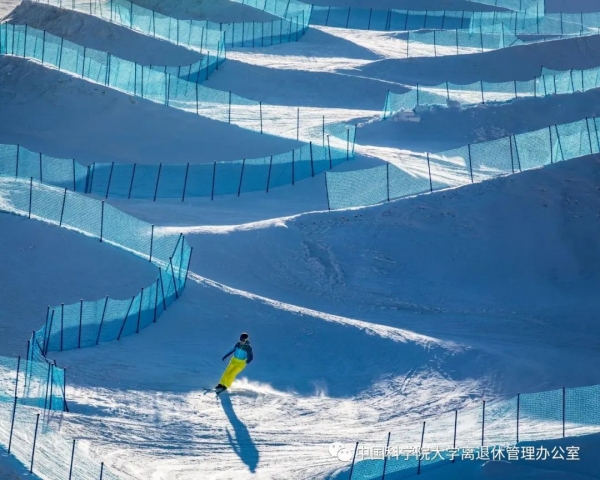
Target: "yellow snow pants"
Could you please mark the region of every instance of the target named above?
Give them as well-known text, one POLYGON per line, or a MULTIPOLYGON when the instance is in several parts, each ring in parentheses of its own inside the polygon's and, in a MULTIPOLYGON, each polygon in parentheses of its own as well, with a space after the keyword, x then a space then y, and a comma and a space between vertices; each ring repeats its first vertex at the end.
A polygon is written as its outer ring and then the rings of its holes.
POLYGON ((244 369, 246 365, 246 361, 238 359, 233 357, 224 372, 219 383, 229 388, 235 379, 238 374, 244 369))

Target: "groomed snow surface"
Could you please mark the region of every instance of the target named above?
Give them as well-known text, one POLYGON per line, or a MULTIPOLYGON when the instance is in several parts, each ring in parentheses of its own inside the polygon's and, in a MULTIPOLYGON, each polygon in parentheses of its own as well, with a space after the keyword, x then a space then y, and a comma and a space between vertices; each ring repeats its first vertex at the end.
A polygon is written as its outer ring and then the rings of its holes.
MULTIPOLYGON (((349 464, 329 455, 330 443, 383 442, 388 432, 416 431, 425 418, 435 431, 436 416, 517 394, 600 383, 600 327, 597 321, 600 296, 600 157, 591 156, 512 176, 363 209, 329 212, 323 174, 266 192, 175 201, 106 200, 162 231, 183 232, 194 249, 186 291, 154 324, 136 335, 96 347, 48 355, 67 370, 67 395, 71 413, 53 417, 50 426, 85 445, 91 454, 124 479, 306 479, 347 478, 349 464), (244 330, 249 333, 256 359, 218 400, 203 388, 215 386, 225 365, 220 358, 244 330)), ((480 54, 427 58, 395 59, 394 34, 319 27, 310 29, 299 42, 256 49, 229 49, 224 66, 212 75, 206 85, 274 105, 308 108, 317 115, 357 124, 357 159, 335 168, 358 169, 393 161, 398 151, 434 152, 600 114, 598 91, 467 108, 434 108, 381 121, 379 116, 388 89, 399 92, 407 85, 530 79, 544 68, 588 68, 600 65, 600 36, 533 44, 480 54)), ((294 140, 264 135, 129 96, 20 58, 0 57, 0 143, 17 144, 55 157, 74 158, 87 166, 95 161, 145 164, 203 162, 249 158, 288 151, 297 146, 294 140)), ((150 263, 77 233, 22 217, 0 213, 0 355, 23 355, 30 332, 43 324, 46 306, 110 297, 129 298, 157 277, 150 263)), ((198 61, 198 54, 83 14, 24 1, 9 16, 9 21, 48 30, 52 34, 144 64, 175 65, 198 61)), ((543 446, 580 445, 581 462, 460 462, 424 469, 423 478, 468 478, 555 479, 600 478, 597 462, 598 435, 545 442, 543 446)), ((233 2, 138 0, 138 4, 175 17, 231 21, 266 21, 270 15, 233 2)), ((469 2, 369 0, 335 0, 334 6, 425 9, 466 8, 469 2)), ((584 0, 547 1, 547 11, 588 11, 594 7, 584 0)), ((4 453, 0 456, 0 478, 28 478, 23 468, 4 453)))

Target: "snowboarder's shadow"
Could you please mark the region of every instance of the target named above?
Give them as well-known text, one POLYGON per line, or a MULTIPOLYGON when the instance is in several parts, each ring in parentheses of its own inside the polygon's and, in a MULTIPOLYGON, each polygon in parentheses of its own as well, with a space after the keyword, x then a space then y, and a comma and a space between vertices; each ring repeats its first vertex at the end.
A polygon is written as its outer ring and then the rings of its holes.
POLYGON ((227 434, 229 442, 242 461, 246 464, 251 472, 255 473, 259 460, 259 454, 246 426, 237 416, 233 408, 229 395, 226 393, 219 396, 223 409, 234 431, 234 438, 228 429, 227 434))

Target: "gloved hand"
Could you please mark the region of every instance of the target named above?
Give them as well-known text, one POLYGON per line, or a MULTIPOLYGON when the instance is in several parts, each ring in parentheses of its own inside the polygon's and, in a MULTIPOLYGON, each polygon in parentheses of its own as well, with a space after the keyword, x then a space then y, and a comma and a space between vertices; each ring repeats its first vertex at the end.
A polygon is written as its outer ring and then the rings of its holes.
POLYGON ((246 364, 249 365, 251 362, 251 360, 247 360, 246 364))
POLYGON ((222 361, 223 361, 227 358, 225 357, 226 356, 222 357, 222 361))

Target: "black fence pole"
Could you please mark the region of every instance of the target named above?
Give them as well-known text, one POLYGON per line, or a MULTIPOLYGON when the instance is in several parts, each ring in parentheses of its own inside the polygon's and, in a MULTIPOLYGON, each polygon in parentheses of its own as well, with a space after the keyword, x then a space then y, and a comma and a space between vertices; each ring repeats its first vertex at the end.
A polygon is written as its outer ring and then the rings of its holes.
POLYGON ((391 432, 388 432, 386 447, 384 451, 384 460, 382 476, 382 480, 386 479, 385 478, 385 475, 388 455, 387 454, 389 450, 389 446, 390 442, 391 432))
POLYGON ((164 293, 164 285, 162 275, 162 270, 159 266, 159 276, 161 289, 163 304, 163 308, 166 312, 167 308, 166 301, 164 293))
POLYGON ((117 340, 120 340, 124 327, 130 312, 135 296, 133 296, 130 302, 130 304, 127 311, 122 324, 117 340))
POLYGON ((8 449, 7 451, 10 455, 11 451, 12 440, 14 428, 14 424, 16 413, 17 400, 17 396, 15 395, 13 404, 13 408, 11 422, 11 426, 9 438, 8 449))
POLYGON ((327 174, 327 172, 325 172, 325 185, 327 201, 328 211, 331 211, 330 206, 330 202, 328 192, 327 174))
POLYGON ((216 160, 213 165, 213 174, 211 192, 211 202, 214 198, 214 189, 215 185, 216 169, 216 160))
POLYGON ((228 123, 231 124, 231 117, 232 99, 232 93, 233 92, 229 91, 229 108, 228 119, 228 123))
POLYGON ((36 423, 34 437, 32 450, 32 454, 30 468, 30 473, 33 473, 34 459, 35 451, 37 436, 39 421, 40 414, 38 413, 36 416, 36 423))
POLYGON ((42 154, 40 151, 39 156, 39 171, 40 183, 43 183, 43 179, 42 164, 42 154))
POLYGON ((482 430, 481 445, 484 446, 484 438, 485 420, 485 404, 486 404, 485 400, 482 400, 482 430))
POLYGON ((349 158, 349 128, 347 128, 347 146, 346 159, 348 162, 349 158))
POLYGON ((162 168, 162 162, 159 163, 159 168, 157 176, 153 201, 156 201, 159 184, 160 177, 162 168))
POLYGON ((75 451, 76 441, 77 440, 73 439, 72 449, 72 453, 70 462, 69 479, 70 480, 72 479, 72 474, 74 459, 75 451))
POLYGON ((143 300, 144 287, 141 287, 140 298, 140 302, 137 320, 136 333, 139 333, 139 331, 141 316, 143 300))
POLYGON ((519 430, 520 410, 520 392, 517 396, 517 408, 516 431, 516 442, 518 445, 519 441, 519 430))
POLYGON ((421 440, 420 444, 420 448, 418 458, 418 465, 417 474, 420 475, 421 471, 421 463, 423 456, 423 446, 424 440, 425 428, 426 422, 424 421, 423 423, 421 440))
POLYGON ((469 167, 471 179, 472 183, 474 183, 473 173, 471 157, 471 146, 472 145, 468 144, 468 149, 469 163, 469 167))
POLYGON ((80 303, 80 314, 79 325, 78 344, 78 348, 81 348, 81 342, 82 326, 83 306, 83 301, 81 298, 80 303))
POLYGON ((433 190, 432 183, 432 178, 430 164, 430 155, 431 154, 427 153, 427 161, 429 178, 430 188, 430 192, 434 191, 433 190))
POLYGON ((175 274, 172 261, 172 257, 169 257, 169 263, 171 268, 172 276, 174 287, 175 292, 177 300, 179 297, 179 295, 175 278, 175 274))
POLYGON ((136 169, 136 163, 134 163, 131 180, 128 195, 128 199, 132 198, 131 197, 132 190, 133 186, 136 169))
POLYGON ((241 191, 242 183, 244 171, 245 163, 245 159, 243 159, 239 183, 237 195, 239 198, 241 191))
POLYGON ((270 159, 267 182, 266 193, 268 193, 269 189, 271 173, 273 158, 273 154, 272 156, 271 154, 270 159))
POLYGON ((182 194, 182 202, 184 202, 186 190, 190 164, 188 161, 186 168, 184 182, 182 194))
POLYGON ((353 479, 352 478, 353 471, 356 457, 358 446, 359 442, 356 442, 355 447, 354 453, 349 476, 349 480, 353 479))
POLYGON ((293 149, 292 152, 292 185, 296 184, 295 183, 295 149, 293 149))
POLYGON ((105 298, 105 303, 103 309, 100 325, 98 331, 96 345, 100 344, 99 343, 100 338, 106 311, 109 297, 107 295, 105 298))
POLYGON ((111 183, 114 166, 114 162, 111 163, 111 168, 109 174, 109 178, 105 195, 106 200, 107 199, 109 194, 110 185, 111 183))
POLYGON ((566 426, 565 428, 566 418, 565 420, 566 412, 566 389, 564 386, 562 389, 562 435, 564 439, 565 437, 565 432, 566 426))
POLYGON ((101 464, 100 475, 99 480, 103 480, 103 476, 104 464, 102 461, 101 464))
POLYGON ((262 108, 262 103, 263 102, 259 101, 259 108, 260 126, 260 132, 262 135, 263 131, 263 125, 262 108))
POLYGON ((21 360, 21 356, 18 356, 17 369, 16 374, 15 389, 14 396, 17 397, 18 395, 18 383, 20 370, 21 360))
POLYGON ((100 234, 100 242, 103 242, 103 236, 104 218, 104 201, 101 201, 101 215, 100 234))
MULTIPOLYGON (((455 410, 454 432, 453 441, 453 450, 456 449, 457 428, 458 411, 459 410, 455 410)), ((454 455, 451 462, 454 463, 455 461, 454 455)))
POLYGON ((33 179, 34 178, 30 177, 30 186, 29 201, 29 205, 28 216, 29 220, 31 218, 32 202, 32 185, 33 179))

